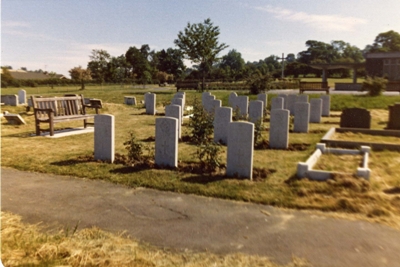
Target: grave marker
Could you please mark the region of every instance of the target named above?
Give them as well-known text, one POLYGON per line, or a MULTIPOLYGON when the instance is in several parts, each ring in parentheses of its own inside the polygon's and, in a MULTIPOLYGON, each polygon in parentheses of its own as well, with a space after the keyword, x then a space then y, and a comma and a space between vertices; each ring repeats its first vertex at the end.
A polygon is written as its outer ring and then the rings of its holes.
POLYGON ((388 122, 387 129, 398 130, 400 130, 400 103, 395 103, 394 105, 390 106, 389 107, 389 118, 388 122))
POLYGON ((288 149, 289 139, 289 110, 277 109, 273 109, 275 110, 271 110, 270 124, 269 145, 271 148, 284 149, 288 149))
POLYGON ((286 94, 278 94, 277 98, 278 97, 284 98, 283 99, 283 109, 288 109, 288 102, 287 104, 288 95, 286 94))
POLYGON ((284 106, 284 99, 280 97, 273 97, 271 100, 271 111, 276 109, 280 109, 282 110, 284 106))
POLYGON ((18 91, 18 104, 25 105, 27 100, 26 99, 26 91, 22 89, 18 91))
POLYGON ((321 99, 314 98, 310 100, 310 123, 319 123, 321 122, 322 108, 322 99, 321 99))
POLYGON ((100 114, 102 115, 95 115, 94 120, 94 156, 95 160, 101 160, 108 161, 112 163, 114 161, 115 151, 115 119, 113 115, 100 114))
POLYGON ((227 176, 232 177, 238 176, 239 177, 248 178, 252 180, 253 159, 254 147, 254 124, 247 122, 232 122, 229 124, 228 135, 227 162, 227 167, 226 172, 227 176))
POLYGON ((228 139, 229 124, 232 122, 232 110, 234 110, 230 107, 219 107, 215 109, 214 124, 214 142, 220 142, 227 145, 228 139))
POLYGON ((330 95, 323 95, 320 97, 322 100, 322 116, 325 117, 329 117, 330 115, 330 95))
POLYGON ((293 131, 295 132, 302 133, 308 133, 309 129, 310 108, 310 104, 305 102, 298 102, 296 103, 295 104, 295 110, 294 123, 294 127, 293 131))
POLYGON ((156 113, 156 94, 150 93, 146 93, 145 96, 145 102, 146 110, 146 114, 153 115, 157 114, 156 113))
POLYGON ((340 123, 340 127, 343 128, 363 128, 370 129, 371 125, 371 116, 369 111, 365 109, 359 108, 346 108, 348 109, 344 109, 341 115, 340 123))
POLYGON ((167 105, 165 108, 165 115, 166 117, 170 117, 178 119, 178 138, 181 139, 181 135, 182 123, 181 124, 182 118, 182 114, 181 116, 182 111, 181 106, 172 104, 171 105, 167 105))
POLYGON ((264 102, 260 100, 254 100, 249 102, 249 121, 253 123, 257 123, 260 120, 262 124, 264 106, 264 102))
POLYGON ((295 106, 297 98, 297 95, 293 94, 289 94, 291 95, 288 95, 287 102, 287 108, 290 112, 290 115, 295 115, 295 106))
POLYGON ((155 148, 155 164, 161 166, 178 167, 178 119, 169 117, 164 117, 162 118, 156 118, 155 148))
POLYGON ((235 100, 236 107, 239 109, 239 114, 242 116, 247 116, 248 114, 248 96, 238 96, 235 100))
POLYGON ((124 103, 127 105, 136 105, 136 98, 132 96, 124 96, 124 103))

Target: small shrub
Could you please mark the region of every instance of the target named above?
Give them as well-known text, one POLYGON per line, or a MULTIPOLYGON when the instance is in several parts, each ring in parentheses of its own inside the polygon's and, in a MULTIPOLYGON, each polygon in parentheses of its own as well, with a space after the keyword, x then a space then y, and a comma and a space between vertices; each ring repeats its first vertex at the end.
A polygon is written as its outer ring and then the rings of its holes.
POLYGON ((258 147, 260 145, 264 142, 264 140, 262 136, 262 132, 263 128, 262 125, 262 120, 258 120, 254 125, 254 147, 258 147))
POLYGON ((212 141, 207 141, 202 144, 197 148, 196 155, 200 162, 202 170, 207 173, 211 173, 216 171, 221 165, 221 159, 219 155, 220 155, 221 151, 221 146, 218 144, 212 141))
POLYGON ((271 89, 271 81, 273 80, 270 74, 263 75, 259 74, 253 74, 246 82, 247 86, 249 87, 251 95, 252 94, 259 94, 259 93, 267 91, 271 89))
POLYGON ((191 127, 191 139, 193 143, 199 144, 206 143, 213 131, 214 127, 213 126, 213 115, 204 110, 203 107, 196 97, 193 104, 193 115, 190 119, 189 124, 190 129, 191 127))
POLYGON ((140 164, 149 164, 154 158, 154 147, 150 146, 147 146, 137 140, 135 136, 131 131, 130 133, 130 137, 128 141, 124 142, 125 149, 128 151, 127 160, 127 164, 132 165, 139 163, 140 164), (147 151, 146 156, 144 152, 144 151, 147 151))
POLYGON ((370 78, 372 77, 367 77, 365 81, 363 82, 362 87, 362 91, 367 91, 369 96, 378 96, 382 94, 382 93, 386 88, 387 80, 383 78, 378 77, 370 78))

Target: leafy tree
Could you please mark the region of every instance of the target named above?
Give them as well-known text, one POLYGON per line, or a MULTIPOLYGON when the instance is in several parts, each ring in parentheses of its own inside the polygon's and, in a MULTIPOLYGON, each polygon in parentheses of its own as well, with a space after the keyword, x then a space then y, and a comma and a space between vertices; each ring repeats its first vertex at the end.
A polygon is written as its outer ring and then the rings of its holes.
POLYGON ((400 35, 399 33, 392 30, 387 32, 381 33, 376 37, 374 43, 371 45, 367 45, 367 46, 364 51, 367 52, 396 52, 400 51, 400 35))
POLYGON ((186 69, 186 67, 183 61, 184 57, 182 52, 180 50, 176 49, 169 48, 166 50, 162 50, 157 53, 158 64, 157 65, 158 70, 166 73, 171 74, 175 77, 181 77, 186 69))
POLYGON ((308 48, 308 49, 304 51, 298 53, 298 61, 301 63, 309 64, 314 63, 331 63, 335 61, 338 57, 338 53, 337 52, 331 44, 313 40, 309 40, 305 43, 308 48))
POLYGON ((178 34, 178 39, 174 40, 174 42, 188 59, 197 64, 199 64, 200 71, 202 72, 202 90, 204 90, 205 84, 205 77, 210 71, 214 63, 218 61, 218 54, 224 49, 228 47, 225 43, 219 44, 218 39, 220 32, 218 26, 214 26, 209 18, 202 23, 192 24, 188 23, 183 32, 181 30, 178 34))
POLYGON ((110 54, 107 51, 103 50, 99 50, 93 49, 91 55, 89 56, 90 60, 87 67, 91 71, 91 75, 96 81, 100 83, 104 83, 108 69, 108 64, 111 58, 110 54))
POLYGON ((222 62, 221 60, 220 68, 225 69, 225 73, 232 77, 234 80, 242 78, 243 72, 245 66, 245 62, 241 55, 242 54, 238 52, 234 49, 233 49, 228 52, 228 54, 222 57, 222 62))
POLYGON ((149 77, 143 77, 145 74, 145 72, 150 73, 151 69, 150 64, 148 59, 150 51, 149 45, 145 44, 139 49, 135 47, 130 47, 127 51, 125 55, 127 62, 129 62, 131 66, 132 75, 141 81, 145 80, 149 77))
POLYGON ((5 88, 10 85, 14 83, 14 79, 11 75, 9 71, 9 68, 5 67, 2 67, 1 80, 1 87, 4 88, 5 88))
POLYGON ((106 80, 109 81, 117 83, 121 83, 125 82, 129 79, 129 75, 130 65, 127 61, 124 55, 123 55, 116 57, 112 57, 107 66, 108 66, 107 71, 106 80))
POLYGON ((85 82, 90 80, 92 79, 91 75, 91 71, 89 68, 85 69, 84 69, 81 66, 75 67, 70 70, 69 71, 72 80, 81 83, 81 90, 84 90, 85 88, 85 82))

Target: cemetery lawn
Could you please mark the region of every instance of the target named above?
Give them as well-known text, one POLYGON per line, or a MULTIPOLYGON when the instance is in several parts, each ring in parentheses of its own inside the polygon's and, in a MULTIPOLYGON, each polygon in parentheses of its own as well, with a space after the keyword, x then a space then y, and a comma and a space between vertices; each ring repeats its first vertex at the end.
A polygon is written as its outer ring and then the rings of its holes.
MULTIPOLYGON (((140 89, 125 88, 120 86, 96 87, 87 86, 86 90, 80 91, 75 88, 37 88, 27 89, 28 95, 40 93, 42 95, 62 95, 66 93, 84 93, 85 97, 101 98, 105 107, 99 113, 115 115, 115 146, 117 162, 113 164, 93 160, 94 143, 93 133, 71 136, 55 139, 34 136, 34 120, 32 111, 26 112, 24 107, 2 107, 2 111, 20 114, 28 125, 17 126, 9 125, 2 119, 1 139, 2 143, 2 166, 15 168, 20 170, 68 175, 91 179, 100 179, 132 187, 145 187, 169 191, 272 205, 278 207, 319 211, 339 217, 368 220, 386 224, 400 229, 400 153, 388 151, 378 152, 372 151, 369 164, 372 173, 370 182, 347 175, 338 175, 327 182, 319 182, 295 179, 297 162, 306 160, 313 153, 316 144, 331 127, 339 127, 341 109, 347 107, 362 107, 371 110, 372 120, 372 129, 382 129, 386 126, 388 118, 387 106, 400 101, 400 97, 376 97, 337 95, 331 95, 331 117, 323 118, 321 124, 310 124, 310 133, 289 133, 290 148, 286 150, 278 150, 259 148, 254 151, 255 181, 224 177, 224 168, 211 175, 202 172, 195 155, 197 147, 189 141, 190 130, 188 126, 188 119, 184 120, 182 135, 184 140, 179 143, 179 168, 175 170, 168 170, 145 166, 125 166, 119 159, 128 153, 123 143, 129 139, 129 133, 133 132, 146 148, 145 153, 153 151, 155 131, 155 118, 164 114, 164 106, 168 104, 176 90, 172 88, 140 89), (129 106, 123 104, 124 96, 136 96, 139 104, 147 90, 157 93, 157 109, 159 114, 155 116, 145 115, 143 105, 129 106)), ((201 94, 194 91, 187 91, 186 106, 191 105, 195 98, 201 99, 201 94)), ((227 105, 229 91, 212 91, 217 98, 227 105)), ((84 122, 70 122, 56 125, 56 129, 82 126, 84 122)), ((343 159, 334 157, 328 161, 332 169, 343 163, 343 159)), ((269 117, 267 117, 262 134, 264 139, 268 140, 269 117)), ((226 147, 222 146, 221 163, 226 163, 226 147)), ((2 89, 2 94, 11 94, 13 89, 2 89)), ((256 95, 249 95, 250 99, 256 99, 256 95)), ((351 170, 354 163, 348 163, 351 170)), ((320 95, 310 95, 311 99, 320 95)), ((274 96, 269 94, 268 101, 274 96)))
MULTIPOLYGON (((218 255, 210 253, 196 253, 188 251, 182 252, 158 248, 132 240, 123 233, 116 235, 103 231, 95 227, 80 230, 72 229, 61 229, 57 232, 46 232, 38 225, 27 224, 21 222, 21 217, 7 212, 1 212, 1 218, 2 222, 1 233, 2 244, 1 249, 1 258, 4 266, 96 266, 100 267, 139 266, 217 266, 231 266, 250 267, 255 266, 278 267, 284 267, 274 263, 265 257, 247 255, 238 253, 225 255, 218 255), (15 241, 18 236, 18 242, 15 241)), ((294 258, 286 267, 303 267, 310 266, 305 260, 294 258)))

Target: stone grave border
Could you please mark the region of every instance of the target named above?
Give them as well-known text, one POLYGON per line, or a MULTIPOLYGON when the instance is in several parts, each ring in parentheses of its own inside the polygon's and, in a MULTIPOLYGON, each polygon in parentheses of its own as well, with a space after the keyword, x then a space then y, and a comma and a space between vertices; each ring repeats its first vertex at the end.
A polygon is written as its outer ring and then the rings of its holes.
POLYGON ((369 129, 349 128, 335 128, 333 127, 325 134, 321 140, 321 142, 326 144, 326 145, 331 147, 352 148, 358 148, 362 146, 369 146, 372 150, 377 151, 387 150, 394 151, 400 151, 400 144, 386 143, 369 142, 353 141, 348 141, 331 139, 336 132, 341 133, 345 132, 360 133, 379 136, 385 136, 400 137, 400 130, 373 130, 369 129))
POLYGON ((316 149, 312 155, 308 158, 306 162, 299 162, 297 166, 297 177, 302 178, 307 178, 312 180, 323 181, 329 179, 336 173, 341 173, 333 171, 313 170, 312 168, 318 161, 322 154, 346 155, 354 155, 363 154, 362 167, 357 167, 356 176, 369 180, 371 171, 368 167, 368 163, 369 153, 371 149, 369 146, 361 146, 360 150, 354 149, 349 149, 327 148, 325 143, 318 143, 316 149))

